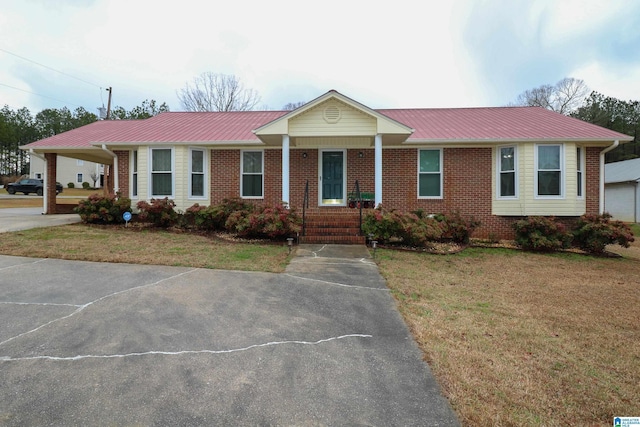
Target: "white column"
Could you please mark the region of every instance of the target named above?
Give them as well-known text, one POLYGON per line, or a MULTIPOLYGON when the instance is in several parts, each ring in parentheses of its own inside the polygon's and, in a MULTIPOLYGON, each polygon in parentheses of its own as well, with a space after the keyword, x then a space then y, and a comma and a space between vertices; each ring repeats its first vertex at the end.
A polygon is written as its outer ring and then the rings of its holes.
POLYGON ((375 153, 375 207, 382 203, 382 134, 376 134, 374 143, 375 153))
POLYGON ((290 199, 289 201, 290 175, 290 139, 288 134, 282 135, 282 201, 289 205, 290 199))

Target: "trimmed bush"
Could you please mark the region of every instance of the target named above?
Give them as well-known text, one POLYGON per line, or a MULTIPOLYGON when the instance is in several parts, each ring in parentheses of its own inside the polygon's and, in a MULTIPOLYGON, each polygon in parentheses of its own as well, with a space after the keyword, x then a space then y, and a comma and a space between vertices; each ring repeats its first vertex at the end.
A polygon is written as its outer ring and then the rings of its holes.
POLYGON ((471 235, 480 224, 481 223, 472 217, 468 219, 462 217, 459 212, 455 212, 447 215, 437 215, 436 217, 442 224, 443 233, 442 234, 442 239, 451 241, 462 244, 468 244, 470 240, 471 235))
POLYGON ((428 246, 429 242, 448 241, 464 244, 468 243, 471 235, 479 223, 473 219, 465 219, 458 213, 447 215, 442 214, 434 215, 428 215, 421 209, 406 214, 396 210, 387 210, 381 205, 372 212, 364 216, 362 229, 364 233, 373 235, 375 239, 383 243, 398 242, 411 246, 428 246))
POLYGON ((522 248, 526 250, 546 252, 553 251, 570 247, 573 237, 571 233, 566 228, 564 224, 555 221, 554 217, 545 217, 534 216, 515 222, 513 225, 516 235, 516 243, 522 248))
POLYGON ((83 182, 82 185, 83 189, 89 189, 90 187, 90 183, 86 182, 83 182))
POLYGON ((75 184, 73 182, 69 182, 67 185, 69 189, 71 189, 75 188, 75 184))
POLYGON ((627 249, 634 240, 633 233, 630 227, 621 221, 613 220, 610 214, 606 213, 600 215, 582 215, 577 222, 573 232, 574 240, 573 244, 583 250, 590 253, 599 254, 603 253, 607 245, 612 244, 617 244, 627 249))
POLYGON ((166 228, 176 224, 178 222, 180 215, 174 210, 176 202, 166 197, 162 199, 151 199, 149 203, 145 201, 141 201, 137 203, 137 207, 140 211, 138 218, 142 221, 148 222, 158 227, 166 228))
POLYGON ((117 198, 113 195, 107 195, 93 194, 86 199, 79 202, 78 206, 74 208, 74 212, 80 215, 82 221, 86 223, 105 224, 124 223, 122 216, 125 212, 131 212, 131 199, 124 197, 117 198))
POLYGON ((284 205, 280 204, 272 207, 263 206, 252 208, 251 211, 243 210, 236 210, 229 215, 225 224, 226 230, 236 233, 240 236, 246 237, 270 238, 275 239, 294 235, 300 231, 302 220, 297 214, 294 209, 287 209, 284 205))

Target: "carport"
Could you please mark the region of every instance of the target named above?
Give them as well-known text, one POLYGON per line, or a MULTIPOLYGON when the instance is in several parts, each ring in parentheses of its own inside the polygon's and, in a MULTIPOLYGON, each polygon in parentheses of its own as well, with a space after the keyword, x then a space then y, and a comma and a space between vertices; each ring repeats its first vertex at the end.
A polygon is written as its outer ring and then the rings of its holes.
POLYGON ((113 140, 115 136, 136 125, 137 121, 117 120, 113 121, 100 121, 22 146, 20 148, 43 160, 45 165, 44 181, 43 214, 68 213, 66 206, 57 204, 55 187, 57 172, 57 155, 75 159, 89 161, 105 165, 105 179, 104 188, 111 194, 118 192, 118 166, 117 155, 105 147, 103 143, 113 140))

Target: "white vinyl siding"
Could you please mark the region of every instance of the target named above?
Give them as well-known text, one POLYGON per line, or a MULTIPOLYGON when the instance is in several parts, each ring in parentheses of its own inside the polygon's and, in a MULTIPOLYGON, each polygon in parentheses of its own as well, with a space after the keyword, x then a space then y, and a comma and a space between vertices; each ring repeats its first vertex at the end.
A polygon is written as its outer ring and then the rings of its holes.
POLYGON ((241 151, 241 197, 251 199, 259 199, 263 198, 264 192, 264 151, 241 151))
POLYGON ((442 174, 442 149, 420 149, 418 153, 418 199, 438 199, 442 198, 443 183, 442 174))

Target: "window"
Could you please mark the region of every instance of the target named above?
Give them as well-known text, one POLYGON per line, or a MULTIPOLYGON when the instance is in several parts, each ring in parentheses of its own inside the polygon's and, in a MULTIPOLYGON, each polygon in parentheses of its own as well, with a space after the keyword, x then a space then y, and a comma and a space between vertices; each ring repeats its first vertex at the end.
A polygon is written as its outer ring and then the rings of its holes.
POLYGON ((36 179, 42 179, 42 174, 40 173, 36 173, 35 176, 36 179))
POLYGON ((132 193, 132 197, 137 197, 138 195, 138 152, 139 151, 136 150, 132 151, 132 187, 131 189, 132 193))
POLYGON ((205 151, 198 149, 191 149, 190 152, 190 193, 190 197, 205 197, 205 151))
POLYGON ((584 160, 583 151, 582 147, 577 147, 577 159, 576 157, 577 163, 577 197, 583 197, 583 180, 584 160))
POLYGON ((82 173, 78 173, 77 176, 76 182, 78 183, 82 183, 83 181, 83 175, 82 173))
POLYGON ((263 151, 243 151, 241 154, 241 194, 243 198, 263 198, 263 151))
POLYGON ((84 165, 84 161, 79 159, 77 161, 77 166, 82 166, 84 165))
POLYGON ((173 192, 173 163, 172 159, 173 150, 169 148, 170 149, 151 149, 151 197, 160 196, 172 196, 173 192))
POLYGON ((559 197, 563 195, 562 168, 563 164, 562 153, 562 145, 536 145, 536 196, 549 197, 559 197))
POLYGON ((419 150, 418 169, 418 198, 442 198, 442 149, 426 149, 424 150, 419 150))
POLYGON ((517 164, 516 153, 516 146, 511 146, 509 147, 500 147, 498 154, 498 197, 511 198, 517 197, 516 192, 517 173, 516 168, 517 164))

